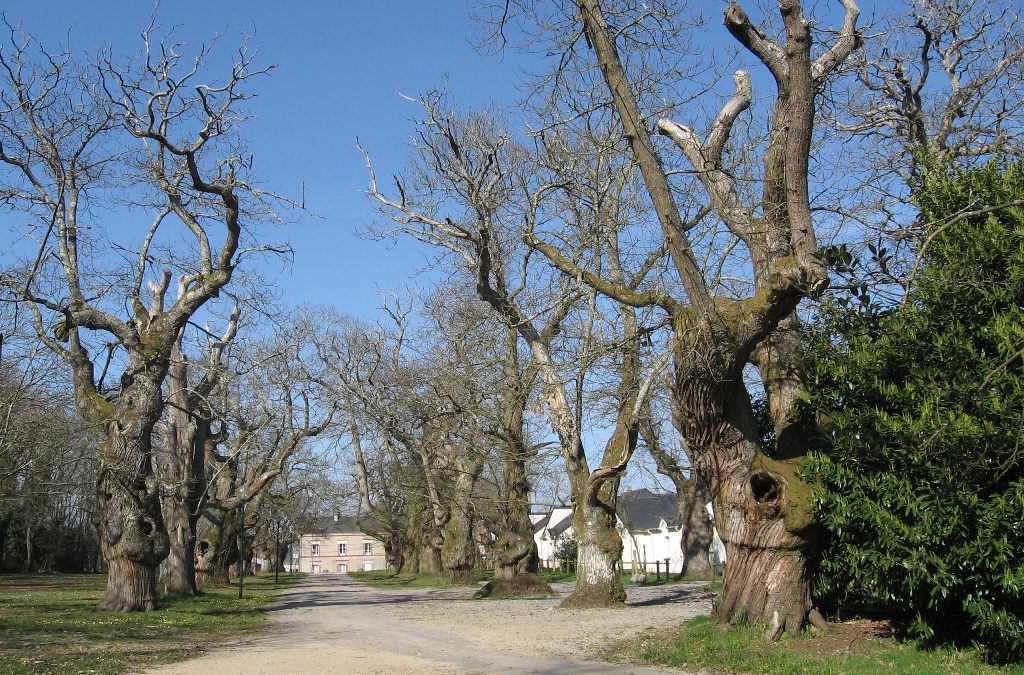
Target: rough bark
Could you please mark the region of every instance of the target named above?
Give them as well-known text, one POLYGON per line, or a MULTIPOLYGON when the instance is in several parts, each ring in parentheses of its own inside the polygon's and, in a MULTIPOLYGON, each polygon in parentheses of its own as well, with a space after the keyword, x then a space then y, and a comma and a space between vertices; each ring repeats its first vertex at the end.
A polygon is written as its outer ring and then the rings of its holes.
POLYGON ((600 498, 588 503, 577 504, 573 513, 573 523, 578 549, 576 569, 576 590, 562 601, 560 608, 578 608, 612 606, 621 606, 626 597, 618 570, 618 563, 622 557, 622 540, 616 528, 614 501, 618 481, 614 479, 605 491, 605 499, 610 492, 613 497, 611 506, 600 498))
POLYGON ((713 541, 713 530, 711 520, 706 507, 710 500, 710 496, 705 488, 701 485, 702 479, 698 478, 690 483, 679 494, 677 505, 680 520, 684 529, 681 538, 681 547, 683 554, 682 577, 694 579, 709 580, 713 578, 714 572, 709 556, 710 549, 713 541))
MULTIPOLYGON (((109 611, 151 611, 157 607, 157 566, 167 556, 169 544, 161 512, 158 493, 152 475, 150 440, 153 428, 160 415, 162 400, 159 384, 164 375, 159 367, 147 374, 139 373, 123 391, 118 403, 119 413, 109 424, 106 440, 101 450, 102 460, 97 483, 97 526, 100 548, 108 567, 106 591, 98 609, 109 611)), ((147 370, 141 366, 135 372, 147 370)))
MULTIPOLYGON (((672 318, 676 353, 671 395, 680 415, 680 431, 697 473, 707 480, 715 505, 716 525, 727 549, 727 575, 715 616, 724 623, 743 619, 769 625, 769 636, 801 629, 812 609, 803 558, 815 538, 809 491, 795 472, 801 450, 797 448, 778 459, 769 459, 762 450, 742 374, 755 349, 792 315, 801 297, 821 292, 829 283, 822 262, 818 258, 808 192, 808 165, 815 111, 813 98, 825 79, 858 43, 855 26, 858 10, 853 0, 843 0, 846 20, 833 45, 816 60, 812 59, 810 24, 803 16, 799 0, 779 1, 786 41, 780 46, 760 31, 736 3, 725 9, 725 23, 732 36, 762 61, 776 80, 777 92, 764 161, 764 186, 759 205, 744 205, 730 175, 721 170, 722 153, 736 118, 751 104, 750 79, 745 72, 736 73, 736 95, 723 107, 705 141, 687 127, 663 119, 658 124, 659 131, 671 138, 689 160, 723 223, 745 245, 753 265, 755 293, 742 301, 715 298, 687 244, 684 227, 668 181, 599 0, 577 0, 583 26, 660 221, 666 244, 687 294, 687 304, 659 301, 672 318)), ((637 303, 637 297, 608 293, 619 301, 637 303)), ((778 392, 773 397, 780 402, 787 397, 778 392)), ((766 387, 782 381, 768 378, 766 387)))
POLYGON ((809 488, 797 475, 800 458, 784 461, 768 458, 761 450, 757 425, 741 376, 742 363, 725 364, 716 372, 732 373, 731 377, 716 382, 684 372, 693 363, 679 364, 672 394, 681 413, 682 431, 688 448, 692 448, 697 472, 709 477, 716 517, 715 525, 726 547, 727 562, 725 583, 713 615, 721 622, 749 621, 769 626, 769 637, 778 637, 780 631, 794 632, 802 629, 812 608, 808 577, 804 574, 806 553, 814 541, 815 526, 809 488))
MULTIPOLYGON (((211 426, 214 416, 208 399, 219 382, 222 369, 221 357, 227 344, 232 341, 237 331, 239 312, 237 306, 232 312, 222 339, 211 342, 207 369, 198 383, 189 383, 189 364, 182 348, 183 332, 179 333, 171 354, 171 361, 167 376, 167 411, 162 430, 162 446, 154 452, 154 473, 161 486, 161 505, 170 542, 169 556, 159 566, 159 585, 161 594, 192 595, 198 591, 195 566, 198 516, 206 498, 206 445, 221 440, 211 436, 211 426)), ((179 296, 187 291, 183 284, 179 289, 179 296)))
POLYGON ((434 576, 441 576, 444 572, 444 567, 442 557, 442 548, 444 541, 441 535, 430 531, 424 532, 421 542, 418 571, 419 574, 434 576))
POLYGON ((448 510, 448 518, 444 530, 441 557, 443 569, 452 582, 458 584, 474 582, 472 572, 478 561, 479 555, 473 535, 472 495, 476 482, 484 463, 482 454, 479 454, 468 462, 464 463, 454 482, 452 498, 448 510))

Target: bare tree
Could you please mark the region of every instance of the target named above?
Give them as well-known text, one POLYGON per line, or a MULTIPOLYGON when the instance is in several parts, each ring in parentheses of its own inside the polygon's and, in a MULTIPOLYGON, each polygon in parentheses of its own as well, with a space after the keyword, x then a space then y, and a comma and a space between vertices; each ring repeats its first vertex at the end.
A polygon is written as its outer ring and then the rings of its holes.
MULTIPOLYGON (((721 108, 705 135, 665 118, 651 125, 647 115, 660 113, 649 95, 651 82, 659 79, 644 67, 655 60, 645 50, 671 57, 657 45, 661 34, 672 44, 679 7, 667 2, 645 3, 579 0, 570 6, 523 1, 506 4, 526 17, 539 8, 559 18, 543 28, 556 30, 563 65, 559 86, 570 90, 568 107, 579 111, 578 91, 592 97, 590 111, 613 109, 641 174, 661 231, 661 239, 681 287, 637 293, 539 243, 534 244, 563 270, 627 306, 659 306, 669 318, 673 330, 674 370, 671 395, 679 414, 681 437, 697 471, 705 477, 715 505, 716 525, 727 547, 728 561, 724 588, 714 611, 721 622, 743 618, 769 624, 769 636, 802 629, 809 616, 815 620, 805 566, 815 529, 809 489, 796 471, 807 445, 806 429, 792 407, 803 388, 802 349, 794 311, 801 298, 822 292, 829 280, 819 257, 808 189, 809 156, 815 119, 815 95, 857 45, 857 6, 845 0, 843 26, 815 56, 811 23, 797 0, 780 0, 779 40, 757 27, 737 4, 725 11, 725 26, 733 37, 771 72, 777 88, 761 162, 759 196, 737 181, 737 174, 728 170, 726 148, 735 125, 752 103, 752 80, 746 71, 736 71, 734 94, 721 108), (721 296, 722 268, 703 265, 694 241, 696 219, 683 214, 670 176, 652 138, 655 130, 673 140, 730 236, 704 242, 705 250, 722 257, 741 249, 746 258, 736 269, 749 269, 749 292, 740 284, 721 296), (761 445, 742 371, 750 361, 759 367, 779 443, 768 452, 761 445), (591 76, 604 83, 604 97, 596 95, 591 76)), ((514 11, 502 12, 497 25, 505 26, 514 11)))
POLYGON ((202 472, 196 476, 205 478, 196 527, 196 580, 200 587, 211 578, 227 579, 230 565, 238 560, 239 550, 236 543, 240 532, 257 524, 263 501, 269 498, 272 486, 289 471, 292 458, 305 446, 329 429, 335 418, 337 403, 325 385, 329 365, 317 358, 316 339, 322 328, 315 314, 299 311, 279 321, 275 334, 266 338, 234 339, 227 354, 226 373, 221 376, 215 396, 211 397, 215 419, 204 439, 202 472))
POLYGON ((98 545, 92 523, 94 507, 94 476, 102 430, 82 421, 74 409, 73 398, 62 363, 38 341, 17 305, 5 304, 0 309, 0 330, 2 349, 0 360, 0 552, 0 569, 21 569, 27 571, 94 571, 98 562, 98 545))
MULTIPOLYGON (((473 277, 478 295, 527 344, 541 383, 543 399, 562 454, 574 499, 574 523, 581 550, 576 592, 562 604, 573 607, 623 602, 625 596, 617 570, 622 545, 615 531, 614 501, 619 478, 635 448, 641 405, 655 373, 642 378, 639 359, 632 354, 637 335, 627 335, 625 357, 619 372, 619 399, 612 436, 607 443, 600 468, 590 471, 582 439, 581 387, 577 386, 575 406, 553 348, 553 340, 573 307, 578 288, 572 279, 550 279, 542 268, 529 265, 530 256, 518 242, 521 222, 532 223, 547 216, 542 207, 561 186, 530 177, 544 174, 525 161, 528 155, 487 113, 460 117, 442 110, 437 97, 422 100, 426 114, 419 133, 418 166, 396 184, 398 194, 391 198, 380 191, 372 172, 369 194, 378 201, 385 213, 396 222, 398 231, 452 254, 451 260, 473 277), (566 287, 561 294, 552 294, 552 288, 566 287)), ((579 215, 588 215, 587 209, 578 209, 579 215)))
POLYGON ((955 158, 992 156, 1002 153, 1021 154, 1021 113, 1024 108, 1024 40, 1016 27, 1021 20, 1020 11, 1011 5, 979 1, 909 0, 906 10, 897 10, 877 27, 877 35, 866 40, 866 47, 850 65, 855 69, 858 87, 853 90, 848 108, 854 120, 843 127, 873 141, 872 159, 878 161, 878 151, 885 155, 881 166, 894 173, 904 185, 911 182, 930 166, 940 166, 955 158))
POLYGON ((183 347, 184 331, 180 331, 171 355, 171 362, 167 378, 166 412, 161 424, 161 440, 154 450, 154 472, 161 486, 161 504, 170 544, 168 557, 161 563, 159 573, 159 589, 162 594, 173 593, 191 595, 197 591, 195 565, 196 524, 206 496, 206 445, 212 434, 212 427, 216 417, 211 398, 220 384, 225 368, 223 353, 237 333, 239 313, 236 305, 229 318, 224 333, 219 338, 207 333, 208 353, 205 363, 191 364, 183 347), (198 364, 202 369, 201 373, 192 372, 198 364))
POLYGON ((137 65, 122 65, 106 52, 86 64, 70 53, 48 54, 13 27, 0 55, 0 161, 4 167, 2 192, 6 204, 29 217, 28 234, 39 246, 27 254, 19 274, 3 276, 2 284, 32 311, 39 337, 71 365, 77 407, 83 418, 106 427, 97 492, 100 545, 108 567, 108 585, 100 609, 126 611, 156 608, 156 568, 169 551, 152 461, 152 433, 163 409, 162 386, 178 334, 192 316, 228 284, 238 263, 245 214, 266 211, 266 199, 243 180, 250 160, 238 153, 237 132, 250 81, 267 70, 253 67, 253 55, 242 47, 224 80, 206 80, 202 66, 211 52, 204 46, 189 60, 170 36, 158 43, 150 30, 144 33, 145 53, 137 65), (96 221, 111 203, 133 202, 131 217, 152 219, 138 240, 127 241, 96 221), (175 270, 183 290, 171 304, 164 301, 175 270), (144 296, 146 279, 156 281, 151 302, 144 296), (162 265, 171 271, 155 274, 162 265))

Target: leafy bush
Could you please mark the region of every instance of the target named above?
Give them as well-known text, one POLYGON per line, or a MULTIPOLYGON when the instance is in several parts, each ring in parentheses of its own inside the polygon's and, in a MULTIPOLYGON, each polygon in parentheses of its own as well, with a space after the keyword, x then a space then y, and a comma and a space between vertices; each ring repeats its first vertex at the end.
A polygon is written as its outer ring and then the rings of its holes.
POLYGON ((574 538, 566 538, 559 543, 554 554, 556 560, 570 569, 575 569, 578 556, 578 541, 574 538))
POLYGON ((1018 206, 990 210, 1024 198, 1024 166, 992 164, 978 170, 928 177, 915 193, 926 226, 918 253, 921 261, 907 302, 891 311, 851 320, 850 312, 835 306, 823 314, 823 328, 813 349, 811 406, 825 423, 830 447, 806 466, 825 488, 819 499, 820 516, 828 534, 816 583, 818 594, 838 605, 858 600, 880 601, 906 615, 911 632, 923 638, 979 642, 996 659, 1024 659, 1024 503, 1024 365, 1024 209, 1018 206))

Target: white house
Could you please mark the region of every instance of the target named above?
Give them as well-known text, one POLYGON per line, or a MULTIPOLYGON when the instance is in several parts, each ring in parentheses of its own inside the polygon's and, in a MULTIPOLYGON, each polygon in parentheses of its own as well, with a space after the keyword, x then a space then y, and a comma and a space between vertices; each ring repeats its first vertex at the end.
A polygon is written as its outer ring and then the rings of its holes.
MULTIPOLYGON (((680 573, 684 557, 681 548, 682 524, 678 516, 676 493, 654 493, 645 488, 619 494, 617 502, 617 522, 623 545, 623 569, 628 570, 643 570, 655 572, 656 564, 664 571, 667 560, 669 573, 680 573)), ((571 506, 558 506, 549 510, 530 513, 542 566, 553 566, 557 549, 564 542, 574 538, 571 506)), ((711 553, 719 564, 725 561, 725 552, 723 544, 715 531, 711 553)))
POLYGON ((562 542, 573 539, 573 531, 571 523, 573 507, 564 505, 555 507, 543 512, 530 513, 534 526, 534 537, 537 544, 539 557, 542 565, 551 566, 558 548, 562 542))
POLYGON ((302 534, 297 542, 293 543, 290 570, 314 574, 345 574, 356 571, 386 570, 384 546, 380 541, 362 532, 355 517, 336 515, 322 521, 311 532, 302 534))

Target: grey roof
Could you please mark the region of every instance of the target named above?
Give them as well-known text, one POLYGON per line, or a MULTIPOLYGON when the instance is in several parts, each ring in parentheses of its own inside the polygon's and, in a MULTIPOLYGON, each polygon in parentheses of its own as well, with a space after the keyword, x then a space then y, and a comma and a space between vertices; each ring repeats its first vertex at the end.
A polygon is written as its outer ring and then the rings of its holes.
POLYGON ((533 530, 534 534, 542 530, 547 526, 552 514, 549 510, 544 516, 534 524, 533 530))
POLYGON ((359 526, 359 520, 357 516, 343 515, 338 516, 330 516, 322 518, 315 524, 313 531, 318 534, 364 534, 359 526))
POLYGON ((646 530, 658 528, 662 518, 671 529, 681 526, 677 508, 677 496, 676 492, 664 493, 654 493, 645 488, 622 493, 617 498, 617 515, 629 530, 646 530))
POLYGON ((547 528, 549 533, 552 537, 556 537, 560 535, 572 525, 572 516, 571 512, 563 517, 562 519, 556 522, 550 522, 554 513, 554 509, 546 513, 547 514, 540 520, 534 524, 533 530, 534 534, 547 528))
POLYGON ((556 537, 560 535, 572 525, 572 515, 571 513, 567 515, 560 521, 552 525, 548 524, 548 530, 552 537, 556 537))

